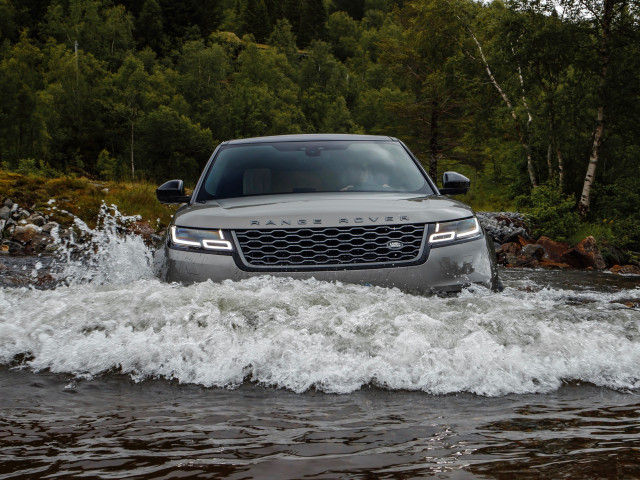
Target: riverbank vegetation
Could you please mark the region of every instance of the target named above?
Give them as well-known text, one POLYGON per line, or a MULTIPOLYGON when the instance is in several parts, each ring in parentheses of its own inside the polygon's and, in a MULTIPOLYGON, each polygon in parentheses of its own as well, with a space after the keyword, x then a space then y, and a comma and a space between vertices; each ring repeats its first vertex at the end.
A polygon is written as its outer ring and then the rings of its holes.
POLYGON ((167 226, 176 207, 163 205, 156 201, 155 192, 157 185, 142 181, 128 182, 97 180, 74 176, 62 176, 50 178, 32 173, 24 175, 19 173, 0 170, 0 189, 1 195, 0 202, 7 198, 31 211, 46 211, 50 220, 65 226, 72 226, 75 216, 87 223, 91 228, 95 227, 102 204, 109 206, 116 205, 120 213, 129 216, 137 215, 152 228, 160 231, 167 226))
POLYGON ((640 195, 640 33, 637 0, 498 1, 483 3, 466 0, 315 0, 278 2, 270 0, 0 0, 0 162, 5 172, 76 179, 84 177, 97 184, 111 181, 150 192, 139 197, 142 209, 153 203, 152 184, 179 177, 192 185, 216 144, 224 139, 276 134, 330 132, 386 134, 398 137, 417 153, 429 173, 438 179, 446 170, 457 170, 471 178, 473 187, 465 199, 477 208, 487 210, 519 209, 528 213, 539 232, 551 231, 570 241, 590 233, 617 242, 625 248, 640 252, 640 219, 636 218, 640 195))

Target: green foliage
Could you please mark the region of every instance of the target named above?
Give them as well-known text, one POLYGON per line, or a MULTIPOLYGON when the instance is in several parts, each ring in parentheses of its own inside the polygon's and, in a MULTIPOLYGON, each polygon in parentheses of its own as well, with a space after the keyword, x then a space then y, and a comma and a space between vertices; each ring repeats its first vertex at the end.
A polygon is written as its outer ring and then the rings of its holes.
MULTIPOLYGON (((465 199, 483 210, 509 208, 518 194, 546 234, 567 238, 588 228, 604 240, 614 238, 629 248, 640 250, 640 226, 635 219, 640 198, 640 94, 640 27, 637 22, 637 0, 613 13, 605 88, 601 88, 602 56, 601 31, 576 0, 566 1, 560 16, 551 3, 528 0, 477 2, 470 0, 306 0, 140 0, 127 2, 108 0, 62 0, 21 2, 0 0, 0 162, 8 168, 31 174, 89 176, 104 179, 143 178, 158 182, 177 177, 194 180, 218 140, 273 134, 328 132, 353 132, 396 136, 407 143, 427 169, 438 179, 445 170, 457 170, 473 178, 472 190, 465 199), (577 230, 571 198, 581 193, 591 146, 596 110, 606 101, 604 137, 593 190, 591 217, 577 230), (527 169, 527 151, 541 186, 532 191, 527 169), (562 185, 549 183, 563 172, 562 185)), ((604 3, 590 2, 598 15, 604 3)))
POLYGON ((187 117, 167 106, 160 106, 158 109, 145 116, 140 125, 140 134, 139 149, 142 153, 138 164, 139 170, 144 178, 152 178, 156 176, 167 178, 171 177, 174 172, 178 172, 187 181, 192 182, 196 181, 215 143, 209 129, 203 129, 199 124, 195 124, 187 117))
POLYGON ((529 196, 521 196, 516 199, 516 206, 527 214, 535 235, 546 235, 556 240, 563 241, 570 239, 576 232, 580 225, 579 217, 575 209, 575 199, 573 195, 564 195, 555 181, 534 187, 529 196))
POLYGON ((120 176, 118 161, 117 159, 110 156, 108 150, 104 149, 100 152, 97 161, 97 168, 100 176, 108 180, 117 180, 120 176))

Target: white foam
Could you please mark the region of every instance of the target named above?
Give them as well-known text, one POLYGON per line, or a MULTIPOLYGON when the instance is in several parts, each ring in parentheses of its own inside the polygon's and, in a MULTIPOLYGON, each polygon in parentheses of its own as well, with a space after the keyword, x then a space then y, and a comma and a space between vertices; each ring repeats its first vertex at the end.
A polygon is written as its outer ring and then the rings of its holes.
POLYGON ((157 377, 217 387, 234 387, 248 380, 300 392, 314 388, 327 392, 347 393, 371 384, 393 389, 421 390, 437 394, 466 391, 491 396, 512 393, 545 392, 558 388, 564 381, 578 380, 619 389, 634 389, 640 387, 640 311, 615 308, 610 302, 616 294, 600 295, 590 303, 577 306, 561 301, 551 289, 535 294, 512 290, 497 294, 481 291, 448 298, 410 296, 395 290, 263 277, 236 283, 204 283, 188 287, 164 284, 155 279, 140 279, 124 285, 76 285, 43 292, 9 289, 0 291, 0 361, 6 363, 22 352, 31 354, 30 368, 93 376, 116 370, 138 379, 157 377))
POLYGON ((21 355, 29 358, 25 365, 33 369, 70 373, 84 378, 118 371, 138 380, 157 377, 214 387, 236 387, 247 380, 300 392, 313 389, 344 394, 369 385, 442 394, 463 391, 492 396, 515 393, 547 392, 556 389, 565 381, 582 381, 619 389, 640 389, 640 311, 623 306, 625 299, 640 297, 640 288, 604 292, 541 288, 531 280, 519 280, 499 294, 477 287, 450 298, 410 296, 397 290, 343 284, 258 277, 241 282, 205 283, 189 286, 162 283, 151 274, 151 253, 140 237, 123 233, 122 224, 136 218, 121 216, 115 207, 103 206, 98 227, 92 230, 80 220, 75 223, 84 238, 63 240, 61 232, 53 231, 55 239, 64 245, 56 273, 64 285, 49 291, 10 288, 0 290, 0 363, 8 364, 21 355))

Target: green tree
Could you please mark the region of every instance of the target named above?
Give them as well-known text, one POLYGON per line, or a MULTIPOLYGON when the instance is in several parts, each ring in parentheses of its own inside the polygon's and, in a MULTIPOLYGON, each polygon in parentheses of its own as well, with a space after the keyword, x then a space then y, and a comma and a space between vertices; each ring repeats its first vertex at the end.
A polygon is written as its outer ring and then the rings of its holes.
MULTIPOLYGON (((126 148, 120 147, 120 152, 128 151, 131 180, 136 178, 136 150, 138 136, 137 131, 140 124, 149 110, 164 102, 162 98, 153 98, 159 94, 152 84, 151 76, 145 69, 143 62, 131 53, 123 62, 120 68, 113 77, 112 84, 113 93, 111 98, 110 109, 116 123, 123 127, 115 130, 114 134, 118 137, 128 139, 126 148)), ((166 89, 161 87, 160 91, 166 94, 166 89)))
POLYGON ((141 176, 159 181, 174 177, 177 171, 183 179, 191 183, 195 183, 211 153, 216 143, 212 137, 210 130, 202 127, 185 116, 180 114, 169 106, 162 105, 150 112, 140 121, 139 140, 141 154, 138 163, 141 176))
POLYGON ((218 137, 224 136, 225 130, 225 118, 223 106, 225 104, 228 93, 227 79, 231 69, 229 58, 223 48, 216 43, 206 47, 202 40, 187 42, 183 45, 177 66, 177 75, 176 79, 179 92, 190 106, 190 117, 196 122, 208 127, 218 137))
POLYGON ((16 22, 16 13, 15 8, 9 0, 0 0, 0 53, 7 47, 4 44, 17 39, 18 33, 18 26, 16 22))
POLYGON ((296 61, 298 57, 298 51, 296 45, 296 39, 292 29, 291 25, 287 19, 282 18, 277 21, 273 30, 267 42, 269 45, 274 46, 279 53, 283 53, 287 58, 290 64, 296 61))
POLYGON ((289 62, 286 56, 271 49, 262 51, 254 44, 250 44, 237 58, 237 71, 233 77, 233 88, 230 96, 227 115, 231 137, 241 137, 271 134, 296 133, 304 131, 306 124, 304 116, 296 104, 298 96, 298 88, 294 80, 296 72, 289 62))
POLYGON ((402 30, 394 32, 383 40, 382 47, 386 53, 383 60, 395 74, 396 81, 410 96, 403 97, 404 102, 390 105, 405 122, 406 134, 414 149, 419 153, 428 154, 428 171, 433 178, 437 177, 439 161, 468 161, 470 155, 464 148, 463 138, 469 119, 464 107, 467 103, 467 90, 463 67, 464 58, 463 41, 465 34, 451 3, 434 0, 423 0, 419 2, 412 2, 396 12, 395 20, 402 30))
POLYGON ((6 56, 0 62, 0 89, 3 93, 0 102, 0 157, 5 161, 12 161, 20 158, 37 157, 41 155, 46 147, 48 136, 44 122, 38 111, 38 93, 44 86, 43 71, 43 65, 44 55, 28 36, 26 31, 23 31, 18 42, 9 48, 6 56))
POLYGON ((247 0, 242 10, 241 17, 243 24, 243 32, 248 33, 253 35, 258 43, 264 43, 271 32, 271 24, 266 5, 264 0, 247 0))
POLYGON ((91 54, 81 50, 73 51, 64 45, 51 41, 45 45, 43 51, 45 60, 44 65, 45 88, 40 94, 42 102, 42 110, 45 114, 47 129, 50 136, 50 161, 53 167, 62 171, 94 172, 96 160, 105 140, 105 122, 108 118, 105 103, 109 98, 109 75, 104 63, 98 60, 91 54))
POLYGON ((51 4, 47 10, 45 32, 55 38, 58 42, 66 44, 75 51, 81 50, 86 53, 90 53, 96 58, 107 62, 111 68, 117 67, 133 46, 133 18, 122 5, 111 6, 99 0, 69 0, 67 7, 58 1, 51 4))
POLYGON ((165 53, 168 49, 169 45, 169 41, 164 31, 164 26, 163 13, 158 0, 145 0, 135 23, 136 27, 136 38, 137 44, 141 47, 147 46, 153 49, 157 53, 165 53))

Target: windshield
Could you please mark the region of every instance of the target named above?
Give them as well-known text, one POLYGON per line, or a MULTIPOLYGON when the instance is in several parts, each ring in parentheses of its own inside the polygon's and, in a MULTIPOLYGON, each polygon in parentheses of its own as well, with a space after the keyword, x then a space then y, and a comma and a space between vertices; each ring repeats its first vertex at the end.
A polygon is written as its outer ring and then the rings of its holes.
POLYGON ((199 191, 197 201, 245 196, 315 192, 346 192, 350 191, 389 192, 399 192, 429 194, 433 192, 420 170, 399 142, 365 141, 347 141, 282 142, 228 145, 221 147, 199 191))

